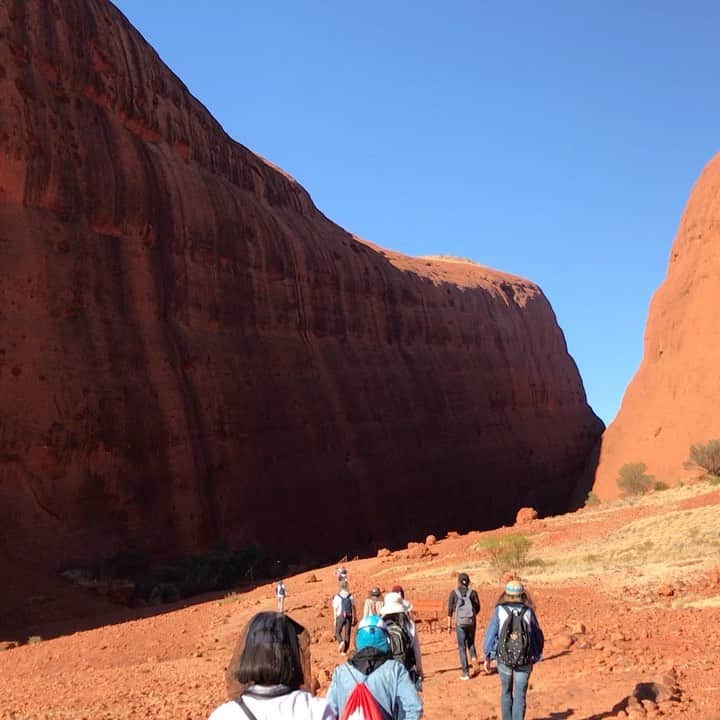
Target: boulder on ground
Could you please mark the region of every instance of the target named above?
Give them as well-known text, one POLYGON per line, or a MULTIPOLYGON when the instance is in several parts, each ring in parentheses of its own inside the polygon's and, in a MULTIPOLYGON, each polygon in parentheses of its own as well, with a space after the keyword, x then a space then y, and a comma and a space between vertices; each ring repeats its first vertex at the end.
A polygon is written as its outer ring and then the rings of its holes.
POLYGON ((538 518, 538 513, 534 508, 530 507, 525 507, 518 510, 516 517, 516 524, 519 525, 529 524, 538 518))

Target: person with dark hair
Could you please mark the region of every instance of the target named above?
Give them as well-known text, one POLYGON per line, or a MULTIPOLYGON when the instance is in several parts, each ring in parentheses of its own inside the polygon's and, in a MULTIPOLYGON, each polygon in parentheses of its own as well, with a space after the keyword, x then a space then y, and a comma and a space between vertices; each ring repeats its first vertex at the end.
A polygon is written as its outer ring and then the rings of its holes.
POLYGON ((315 698, 308 690, 311 684, 308 632, 302 626, 283 613, 261 612, 251 618, 237 646, 226 675, 228 694, 231 700, 212 711, 209 720, 273 720, 279 717, 289 720, 335 720, 336 716, 324 698, 315 698))
POLYGON ((418 720, 422 715, 422 701, 405 667, 398 660, 393 660, 387 628, 380 616, 368 616, 359 623, 356 638, 357 651, 349 661, 335 668, 328 691, 327 700, 332 710, 339 716, 354 716, 351 711, 352 697, 358 685, 367 687, 380 714, 388 720, 418 720))
POLYGON ((510 580, 498 599, 486 631, 483 646, 486 673, 491 673, 491 660, 496 658, 501 684, 501 712, 502 720, 523 720, 525 716, 528 684, 533 664, 541 660, 544 643, 544 636, 537 619, 532 601, 521 582, 517 580, 510 580))
POLYGON ((335 636, 340 654, 345 655, 350 647, 350 639, 351 629, 357 620, 354 597, 350 592, 346 581, 342 581, 338 593, 333 597, 332 602, 333 611, 335 636))
POLYGON ((456 588, 450 593, 448 603, 448 631, 451 630, 453 616, 455 620, 456 634, 462 673, 461 671, 460 680, 469 680, 468 650, 470 657, 470 661, 474 664, 477 660, 475 645, 476 623, 476 616, 480 610, 479 598, 475 590, 469 590, 470 579, 467 573, 462 572, 458 574, 458 583, 456 588))

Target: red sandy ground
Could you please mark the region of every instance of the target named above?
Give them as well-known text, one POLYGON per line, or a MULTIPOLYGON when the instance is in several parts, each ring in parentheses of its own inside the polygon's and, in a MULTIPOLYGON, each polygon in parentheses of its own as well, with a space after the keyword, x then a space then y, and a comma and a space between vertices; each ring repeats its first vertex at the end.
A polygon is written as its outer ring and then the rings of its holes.
MULTIPOLYGON (((618 585, 600 577, 531 587, 547 640, 545 658, 532 672, 527 720, 597 720, 616 717, 720 718, 720 608, 673 608, 670 603, 684 593, 693 599, 720 595, 720 575, 706 568, 686 577, 684 585, 635 588, 631 572, 624 581, 630 586, 624 593, 609 589, 618 585), (657 683, 663 687, 658 703, 631 703, 627 710, 619 709, 638 683, 657 683)), ((92 720, 130 718, 200 719, 226 699, 224 672, 242 625, 255 611, 275 608, 270 583, 242 593, 201 598, 196 604, 163 608, 164 614, 130 619, 130 611, 118 612, 109 607, 105 617, 92 616, 97 629, 63 636, 67 623, 36 625, 38 633, 52 639, 0 652, 0 718, 67 718, 92 720)), ((411 561, 402 553, 347 563, 351 584, 360 600, 374 583, 386 589, 396 581, 404 584, 408 598, 445 600, 454 583, 454 574, 466 562, 477 562, 477 552, 471 550, 481 533, 445 539, 432 546, 433 556, 411 561)), ((498 718, 499 681, 497 675, 476 674, 469 682, 460 682, 454 633, 421 631, 426 677, 424 695, 426 718, 483 719, 498 718)), ((331 631, 329 600, 336 586, 331 567, 287 578, 289 613, 311 630, 313 665, 323 695, 332 669, 339 659, 331 631)), ((570 538, 597 538, 633 518, 663 509, 643 507, 594 514, 584 511, 547 523, 535 521, 543 530, 543 543, 564 543, 570 538)), ((482 584, 477 587, 482 605, 478 644, 500 585, 482 584)), ((694 500, 692 504, 720 503, 717 491, 694 500)), ((98 613, 96 597, 87 606, 98 613)))

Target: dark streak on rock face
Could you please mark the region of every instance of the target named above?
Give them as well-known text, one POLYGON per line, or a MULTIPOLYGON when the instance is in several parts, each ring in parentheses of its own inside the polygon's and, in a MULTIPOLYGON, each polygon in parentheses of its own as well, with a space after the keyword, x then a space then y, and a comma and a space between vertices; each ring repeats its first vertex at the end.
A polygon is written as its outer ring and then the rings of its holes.
POLYGON ((337 556, 453 528, 460 530, 510 521, 519 506, 532 505, 542 513, 566 509, 586 456, 603 428, 586 403, 582 385, 548 302, 533 283, 479 266, 407 258, 364 244, 323 217, 297 182, 230 138, 114 7, 103 0, 9 0, 0 6, 0 536, 5 558, 35 558, 51 566, 96 560, 128 547, 166 555, 191 552, 223 541, 235 546, 257 540, 288 556, 337 556))

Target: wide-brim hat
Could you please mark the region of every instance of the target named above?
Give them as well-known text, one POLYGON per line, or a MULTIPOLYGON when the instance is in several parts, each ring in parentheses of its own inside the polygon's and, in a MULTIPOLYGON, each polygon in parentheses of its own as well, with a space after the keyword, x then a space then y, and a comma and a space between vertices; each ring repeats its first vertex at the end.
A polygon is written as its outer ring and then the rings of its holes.
POLYGON ((410 609, 411 605, 403 600, 402 596, 397 592, 390 592, 385 594, 380 612, 381 616, 398 613, 405 613, 410 609))

